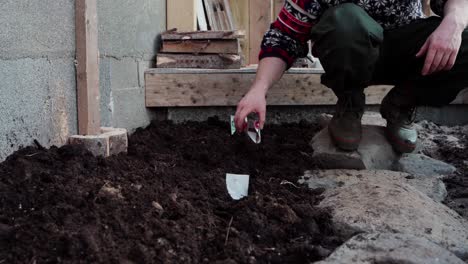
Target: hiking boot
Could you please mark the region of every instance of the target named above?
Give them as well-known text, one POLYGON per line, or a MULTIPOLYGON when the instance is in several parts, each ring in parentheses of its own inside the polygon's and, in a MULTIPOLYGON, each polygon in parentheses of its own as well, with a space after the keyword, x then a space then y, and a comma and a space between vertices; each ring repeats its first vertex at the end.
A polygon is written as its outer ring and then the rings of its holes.
POLYGON ((416 103, 414 97, 407 91, 409 90, 402 87, 394 87, 383 99, 380 110, 382 117, 387 120, 386 133, 387 139, 395 150, 400 153, 408 153, 413 152, 416 147, 417 139, 417 131, 414 129, 413 124, 416 114, 416 103))
POLYGON ((365 96, 362 91, 353 92, 347 92, 340 95, 338 101, 335 113, 329 124, 329 132, 332 139, 337 147, 343 150, 350 151, 355 151, 359 146, 362 135, 362 130, 361 121, 364 110, 365 96))

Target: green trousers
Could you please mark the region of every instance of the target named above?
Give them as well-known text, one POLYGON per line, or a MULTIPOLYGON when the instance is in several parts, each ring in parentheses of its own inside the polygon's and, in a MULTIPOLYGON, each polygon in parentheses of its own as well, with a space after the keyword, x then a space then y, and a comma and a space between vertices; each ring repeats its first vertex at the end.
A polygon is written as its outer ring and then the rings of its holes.
POLYGON ((322 77, 322 83, 332 89, 339 98, 341 94, 355 90, 361 90, 370 85, 386 85, 407 86, 415 97, 418 105, 443 106, 453 101, 459 92, 468 86, 468 29, 462 33, 462 44, 455 64, 452 70, 436 73, 426 76, 421 75, 425 57, 419 58, 415 56, 431 34, 440 25, 441 17, 433 17, 417 20, 408 25, 392 30, 385 30, 361 8, 354 4, 348 3, 328 9, 321 17, 319 23, 315 25, 311 33, 314 44, 312 53, 320 59, 325 71, 322 77))

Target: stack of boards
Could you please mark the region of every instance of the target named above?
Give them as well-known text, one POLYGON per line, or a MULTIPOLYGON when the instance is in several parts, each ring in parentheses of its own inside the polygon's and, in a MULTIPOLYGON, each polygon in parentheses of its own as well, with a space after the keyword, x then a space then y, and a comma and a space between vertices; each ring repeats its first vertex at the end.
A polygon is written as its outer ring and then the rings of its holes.
POLYGON ((241 66, 241 61, 239 39, 244 36, 238 31, 207 31, 185 32, 178 32, 173 30, 165 32, 161 35, 162 39, 162 46, 157 56, 157 68, 191 68, 214 69, 239 69, 241 66))
POLYGON ((241 66, 241 59, 239 38, 244 37, 235 28, 230 5, 228 0, 195 0, 196 8, 196 13, 199 31, 189 32, 177 32, 177 29, 172 29, 162 34, 162 46, 157 56, 157 68, 191 68, 214 69, 239 69, 241 66))

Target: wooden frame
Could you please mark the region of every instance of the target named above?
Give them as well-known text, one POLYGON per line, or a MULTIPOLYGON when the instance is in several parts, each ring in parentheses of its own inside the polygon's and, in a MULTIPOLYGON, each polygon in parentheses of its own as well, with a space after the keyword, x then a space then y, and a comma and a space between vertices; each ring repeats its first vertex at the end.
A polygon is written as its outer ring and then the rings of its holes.
MULTIPOLYGON (((249 89, 255 77, 256 68, 242 68, 244 69, 228 70, 186 69, 150 69, 145 72, 146 94, 146 107, 208 106, 235 106, 238 102, 249 89)), ((336 103, 336 97, 332 90, 320 84, 320 77, 324 70, 316 69, 298 69, 292 69, 285 73, 280 81, 269 90, 267 101, 269 105, 332 105, 336 103)), ((387 86, 374 86, 365 90, 368 104, 379 104, 391 87, 387 86)))
POLYGON ((78 133, 81 135, 95 135, 100 134, 100 105, 99 82, 99 61, 98 44, 97 11, 97 0, 76 0, 76 49, 77 71, 77 93, 78 115, 78 133))

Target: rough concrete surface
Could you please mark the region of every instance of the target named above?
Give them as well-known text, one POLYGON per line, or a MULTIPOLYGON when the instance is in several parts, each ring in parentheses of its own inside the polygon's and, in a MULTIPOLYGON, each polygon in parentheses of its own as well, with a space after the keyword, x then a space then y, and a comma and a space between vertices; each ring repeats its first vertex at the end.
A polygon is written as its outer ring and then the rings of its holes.
POLYGON ((468 260, 468 222, 459 215, 444 205, 436 202, 409 184, 377 173, 376 177, 364 177, 356 182, 324 191, 324 199, 319 206, 332 209, 332 216, 335 228, 344 235, 350 236, 360 232, 372 233, 376 232, 409 234, 426 238, 431 241, 447 249, 462 259, 468 260))
POLYGON ((408 234, 378 233, 370 234, 358 234, 348 241, 334 252, 324 261, 317 262, 317 264, 348 264, 352 263, 361 264, 390 263, 421 264, 461 264, 465 263, 454 254, 423 237, 418 237, 408 234))
POLYGON ((88 135, 84 136, 80 135, 74 135, 69 138, 69 143, 75 145, 82 145, 95 156, 101 156, 106 157, 122 153, 126 153, 128 148, 128 143, 127 130, 119 128, 101 127, 101 134, 97 135, 88 135))
POLYGON ((368 180, 373 181, 377 180, 381 177, 383 182, 390 180, 396 182, 401 182, 406 183, 414 187, 434 200, 440 202, 444 200, 447 194, 446 186, 440 178, 441 177, 416 176, 401 172, 381 170, 364 170, 360 171, 356 170, 316 170, 312 171, 306 171, 299 181, 300 184, 307 184, 309 188, 313 189, 322 188, 328 190, 339 187, 347 186, 368 180))
MULTIPOLYGON (((362 117, 361 124, 364 125, 382 126, 386 126, 386 120, 382 118, 381 114, 377 112, 365 111, 362 117)), ((328 114, 323 113, 319 115, 319 121, 318 119, 319 124, 323 127, 326 127, 329 123, 333 116, 334 115, 328 114)))
POLYGON ((453 166, 444 162, 434 159, 422 154, 405 154, 397 160, 394 166, 395 170, 409 173, 415 175, 435 176, 436 175, 449 175, 455 172, 456 168, 453 166))
POLYGON ((394 162, 398 157, 392 147, 387 141, 385 135, 384 128, 380 126, 368 126, 363 126, 362 139, 357 151, 350 152, 338 149, 332 140, 329 134, 328 128, 325 128, 321 131, 312 139, 311 144, 314 151, 313 156, 319 160, 322 168, 335 169, 391 169, 394 162))
POLYGON ((103 0, 98 2, 99 36, 99 49, 101 58, 100 73, 101 108, 102 124, 107 126, 127 128, 131 133, 135 128, 147 126, 154 117, 153 110, 146 109, 144 98, 144 71, 151 66, 159 44, 158 35, 167 28, 165 24, 166 19, 165 8, 166 0, 103 0))
POLYGON ((77 126, 76 101, 74 59, 39 59, 0 60, 0 79, 2 83, 0 87, 0 96, 1 100, 0 109, 0 160, 4 159, 7 155, 21 147, 31 145, 35 139, 41 144, 46 147, 65 144, 69 134, 76 134, 77 126))
POLYGON ((47 57, 52 58, 70 58, 74 57, 75 49, 75 0, 43 0, 39 1, 23 0, 2 0, 0 4, 0 45, 0 59, 10 59, 31 58, 35 59, 47 57))

